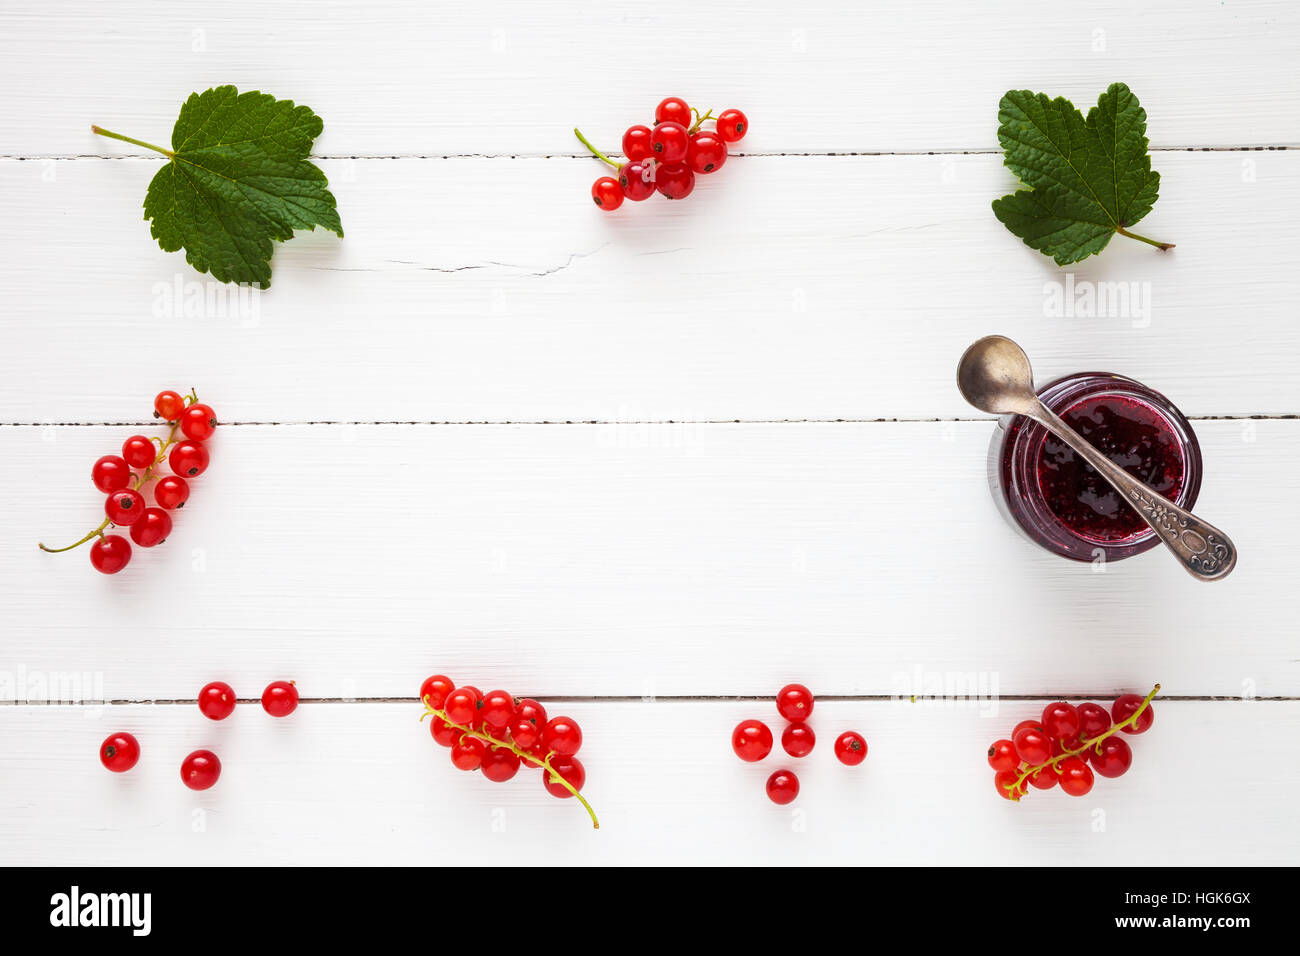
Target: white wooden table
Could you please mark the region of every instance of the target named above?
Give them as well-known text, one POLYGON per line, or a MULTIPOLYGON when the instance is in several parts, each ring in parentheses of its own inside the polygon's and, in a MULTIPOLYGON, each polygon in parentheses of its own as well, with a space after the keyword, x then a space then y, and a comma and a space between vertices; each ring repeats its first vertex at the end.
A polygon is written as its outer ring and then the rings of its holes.
POLYGON ((1282 1, 1059 5, 995 3, 629 4, 342 2, 116 3, 56 0, 0 10, 0 329, 0 485, 8 502, 0 558, 0 732, 0 863, 424 863, 461 852, 481 861, 995 863, 1296 862, 1300 676, 1295 605, 1300 334, 1295 287, 1300 186, 1300 10, 1282 1), (995 513, 983 473, 993 423, 963 404, 952 382, 961 348, 993 330, 1023 342, 1041 378, 1092 368, 1125 373, 1163 391, 1193 418, 1207 461, 1200 510, 1235 536, 1242 563, 1228 582, 1200 587, 1158 552, 1098 572, 1036 552, 995 513), (277 249, 274 287, 233 316, 183 304, 214 285, 153 243, 139 206, 160 158, 89 133, 90 123, 164 142, 186 95, 225 82, 310 104, 326 121, 315 150, 337 196, 347 238, 307 233, 277 249), (988 206, 1015 185, 996 148, 997 99, 1010 87, 1064 94, 1085 109, 1111 81, 1127 81, 1145 106, 1162 196, 1141 231, 1178 244, 1170 255, 1118 238, 1102 256, 1062 271, 1008 234, 988 206), (147 420, 157 390, 193 385, 223 418, 213 460, 168 542, 111 579, 94 574, 84 554, 42 555, 37 540, 73 539, 100 519, 89 465, 147 420), (500 786, 455 771, 416 719, 419 681, 435 673, 537 696, 583 721, 588 788, 603 829, 527 777, 500 786), (1129 774, 1076 801, 1054 791, 1013 806, 994 797, 984 747, 1054 696, 1143 692, 1158 680, 1168 694, 1129 774), (744 108, 754 124, 740 155, 681 204, 654 201, 602 216, 587 197, 600 168, 571 137, 574 124, 610 149, 668 93, 702 106, 744 108), (744 766, 730 754, 729 729, 744 716, 776 717, 769 697, 791 679, 823 695, 798 803, 778 809, 761 792, 776 761, 744 766), (192 703, 203 682, 224 678, 246 698, 283 676, 309 699, 291 719, 274 722, 252 703, 214 725, 192 703), (1143 283, 1145 314, 1052 317, 1046 303, 1069 271, 1077 282, 1143 283), (180 757, 203 745, 219 751, 226 770, 216 789, 193 795, 176 780, 180 757), (125 777, 99 768, 97 743, 118 728, 139 736, 145 759, 125 777), (871 756, 855 771, 833 761, 831 739, 851 726, 867 735, 871 756), (40 682, 84 674, 87 704, 46 706, 40 682), (968 678, 1000 701, 954 701, 968 678))

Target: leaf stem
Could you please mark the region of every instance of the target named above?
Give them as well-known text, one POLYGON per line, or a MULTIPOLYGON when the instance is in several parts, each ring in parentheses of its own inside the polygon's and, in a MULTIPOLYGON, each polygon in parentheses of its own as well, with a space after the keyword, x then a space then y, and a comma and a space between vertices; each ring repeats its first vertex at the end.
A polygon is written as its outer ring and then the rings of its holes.
POLYGON ((126 142, 146 148, 162 154, 170 158, 174 158, 175 154, 171 151, 155 145, 92 125, 91 129, 93 133, 126 142))
POLYGON ((1162 251, 1166 251, 1175 248, 1175 244, 1171 243, 1160 242, 1129 231, 1121 226, 1117 226, 1115 231, 1119 234, 1148 244, 1156 247, 1162 251))
POLYGON ((484 741, 496 747, 508 749, 521 759, 543 768, 553 781, 562 785, 581 803, 591 817, 594 829, 599 829, 599 822, 593 809, 581 793, 551 767, 550 760, 555 754, 553 752, 541 760, 522 750, 512 743, 499 740, 465 725, 450 721, 443 710, 430 707, 428 701, 422 699, 425 710, 420 719, 431 715, 436 717, 465 734, 484 741))
POLYGON ((595 156, 612 167, 616 169, 620 168, 620 164, 614 161, 594 147, 587 138, 583 135, 579 129, 575 127, 574 132, 577 137, 586 147, 595 156))

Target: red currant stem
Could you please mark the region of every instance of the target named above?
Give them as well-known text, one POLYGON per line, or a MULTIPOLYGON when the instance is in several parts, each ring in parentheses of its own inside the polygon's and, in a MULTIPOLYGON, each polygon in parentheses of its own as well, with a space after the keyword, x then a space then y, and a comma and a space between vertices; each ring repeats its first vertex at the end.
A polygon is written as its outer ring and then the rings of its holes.
POLYGON ((698 131, 706 120, 713 119, 711 107, 705 114, 701 115, 698 110, 692 107, 691 112, 695 115, 696 119, 693 125, 689 128, 688 133, 694 133, 698 131))
POLYGON ((427 699, 421 699, 425 709, 419 720, 431 715, 439 718, 449 725, 466 734, 484 741, 496 747, 508 749, 520 758, 544 769, 550 776, 553 782, 558 782, 573 794, 588 812, 592 820, 594 829, 599 829, 599 823, 593 808, 577 789, 551 768, 550 759, 556 754, 552 751, 546 758, 539 760, 511 743, 499 740, 465 725, 451 721, 443 710, 430 707, 427 699))
POLYGON ((1175 244, 1157 241, 1135 233, 1130 232, 1121 226, 1117 226, 1115 231, 1119 234, 1151 245, 1165 251, 1175 248, 1175 244))
POLYGON ((101 525, 73 544, 66 547, 56 549, 47 547, 42 543, 38 543, 38 547, 42 550, 49 553, 57 553, 71 550, 76 548, 96 537, 103 537, 104 529, 109 525, 109 519, 106 517, 101 525))
POLYGON ((146 148, 162 154, 170 158, 174 158, 174 152, 152 144, 120 134, 92 125, 91 129, 93 133, 126 142, 146 148))
POLYGON ((1097 747, 1102 741, 1129 726, 1136 727, 1136 722, 1141 713, 1148 708, 1152 700, 1162 687, 1158 682, 1130 717, 1123 721, 1113 725, 1095 738, 1083 740, 1078 748, 1064 751, 1047 762, 1024 769, 1014 784, 1004 788, 1010 791, 1018 791, 1023 783, 1028 777, 1049 767, 1059 774, 1058 763, 1064 759, 1084 753, 1091 747, 1097 747))
POLYGON ((592 154, 615 169, 619 168, 620 164, 614 161, 594 147, 581 132, 578 128, 574 127, 574 132, 577 137, 587 148, 592 154))

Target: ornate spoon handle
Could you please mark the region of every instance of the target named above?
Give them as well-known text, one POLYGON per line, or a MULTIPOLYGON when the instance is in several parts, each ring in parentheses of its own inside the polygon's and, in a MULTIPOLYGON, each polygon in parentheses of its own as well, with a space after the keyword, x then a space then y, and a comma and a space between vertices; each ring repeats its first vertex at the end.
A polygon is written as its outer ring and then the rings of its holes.
POLYGON ((1048 408, 1039 402, 1036 412, 1029 415, 1067 443, 1118 490, 1193 576, 1202 580, 1216 580, 1227 576, 1236 565, 1237 549, 1229 537, 1219 529, 1172 502, 1131 476, 1088 442, 1048 408))

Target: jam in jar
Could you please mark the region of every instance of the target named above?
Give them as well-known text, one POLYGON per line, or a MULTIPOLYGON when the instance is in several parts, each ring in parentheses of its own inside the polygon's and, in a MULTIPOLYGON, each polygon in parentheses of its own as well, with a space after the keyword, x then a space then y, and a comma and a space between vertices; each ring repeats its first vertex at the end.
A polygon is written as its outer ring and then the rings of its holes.
MULTIPOLYGON (((1064 442, 1024 416, 1004 416, 994 437, 990 465, 996 482, 995 497, 1003 511, 1030 540, 1056 554, 1078 560, 1117 560, 1147 551, 1160 541, 1126 499, 1064 442)), ((1058 379, 1037 390, 1043 403, 1126 472, 1178 505, 1191 510, 1198 495, 1202 469, 1200 448, 1188 420, 1162 395, 1133 380, 1109 373, 1085 372, 1058 379)))

